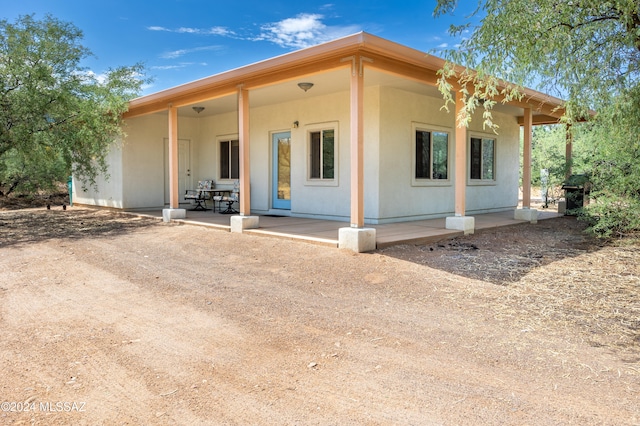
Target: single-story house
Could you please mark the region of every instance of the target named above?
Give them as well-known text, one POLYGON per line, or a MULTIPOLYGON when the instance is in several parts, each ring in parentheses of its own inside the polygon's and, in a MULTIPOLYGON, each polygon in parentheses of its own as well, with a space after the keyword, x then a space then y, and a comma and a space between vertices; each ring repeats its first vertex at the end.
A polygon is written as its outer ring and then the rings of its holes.
POLYGON ((366 225, 447 217, 447 227, 473 232, 473 215, 514 209, 516 215, 535 221, 536 213, 530 210, 530 158, 532 125, 557 122, 563 112, 561 100, 527 88, 523 100, 497 105, 493 114, 500 133, 484 130, 480 115, 467 128, 455 125, 462 97, 456 92, 456 108, 443 110, 444 101, 436 86, 437 72, 444 64, 444 60, 376 36, 363 32, 255 63, 132 100, 124 116, 126 137, 110 152, 110 177, 98 179, 97 189, 82 190, 75 184, 74 203, 124 209, 163 208, 165 220, 186 216, 184 194, 201 180, 214 180, 217 188, 230 188, 239 180, 239 215, 231 217, 231 231, 259 227, 259 215, 285 215, 346 221, 352 225, 340 231, 340 246, 366 251, 375 247, 375 231, 366 225), (524 131, 524 209, 518 209, 521 127, 524 131))

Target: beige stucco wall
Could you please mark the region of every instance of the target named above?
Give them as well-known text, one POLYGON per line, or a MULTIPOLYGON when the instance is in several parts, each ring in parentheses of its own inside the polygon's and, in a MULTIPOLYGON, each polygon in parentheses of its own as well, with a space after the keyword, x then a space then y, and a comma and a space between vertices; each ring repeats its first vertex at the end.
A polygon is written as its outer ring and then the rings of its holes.
POLYGON ((271 146, 271 135, 276 132, 291 131, 291 215, 312 215, 331 218, 340 218, 349 215, 349 152, 348 148, 349 132, 349 92, 342 92, 324 96, 310 97, 297 101, 251 110, 251 154, 252 210, 259 212, 269 212, 271 207, 271 163, 272 159, 271 146), (327 128, 336 128, 336 179, 332 182, 315 182, 308 179, 308 132, 327 128), (292 128, 295 121, 299 122, 299 128, 292 128))
POLYGON ((122 155, 123 150, 121 141, 116 141, 111 147, 107 157, 107 161, 109 165, 109 177, 101 176, 96 176, 96 187, 92 186, 83 189, 83 183, 73 176, 73 203, 77 204, 94 205, 115 208, 123 208, 123 181, 122 176, 123 172, 122 155))
MULTIPOLYGON (((380 187, 379 222, 387 222, 447 216, 454 212, 455 140, 455 115, 452 107, 448 113, 443 107, 443 99, 422 95, 384 86, 380 92, 380 172, 379 181, 380 187), (449 132, 449 177, 446 181, 418 182, 413 178, 414 134, 415 126, 449 132)), ((495 112, 494 120, 499 126, 499 135, 482 130, 481 116, 474 117, 468 134, 496 138, 496 182, 479 184, 467 180, 467 213, 502 210, 517 206, 517 193, 519 162, 519 128, 516 118, 495 112)))
POLYGON ((415 94, 402 90, 385 87, 381 91, 381 105, 380 114, 382 123, 380 133, 381 144, 380 165, 380 219, 384 221, 406 220, 408 218, 416 218, 433 217, 452 212, 454 197, 453 181, 454 170, 453 157, 454 114, 440 109, 443 104, 442 99, 415 94), (418 185, 412 182, 413 171, 414 139, 413 130, 416 123, 429 127, 435 127, 439 130, 444 130, 450 132, 449 171, 449 180, 428 186, 418 185))
POLYGON ((467 214, 482 213, 504 210, 517 207, 518 201, 519 172, 520 168, 520 128, 516 117, 497 112, 493 112, 494 121, 499 127, 496 134, 482 129, 482 120, 481 113, 477 113, 473 119, 469 131, 469 136, 496 138, 496 162, 495 167, 496 179, 493 184, 476 183, 467 180, 467 214))
MULTIPOLYGON (((166 141, 168 137, 168 117, 166 113, 160 113, 128 119, 125 124, 126 137, 123 142, 115 144, 109 156, 109 178, 99 177, 97 181, 98 191, 90 188, 86 192, 76 188, 75 203, 129 209, 163 207, 167 198, 168 190, 167 186, 166 141)), ((200 149, 198 145, 200 122, 195 119, 180 117, 179 122, 179 139, 190 140, 190 158, 198 158, 200 149)), ((191 163, 197 167, 198 161, 191 163)))
POLYGON ((163 192, 164 186, 163 176, 164 158, 162 147, 163 138, 167 132, 167 114, 157 114, 144 116, 128 120, 126 129, 127 135, 124 143, 123 160, 124 208, 140 208, 152 206, 162 206, 164 202, 163 192))
POLYGON ((218 187, 233 186, 233 181, 223 181, 219 179, 218 163, 219 165, 217 141, 223 139, 238 139, 238 117, 237 112, 233 112, 199 119, 199 123, 198 136, 192 145, 195 145, 194 152, 195 157, 193 158, 194 168, 193 172, 194 182, 199 180, 212 179, 216 181, 218 187))
POLYGON ((167 114, 156 114, 129 119, 125 123, 124 130, 126 135, 123 141, 115 144, 109 156, 109 177, 99 176, 97 182, 98 190, 90 188, 86 191, 77 191, 75 199, 76 203, 128 209, 161 206, 165 203, 163 194, 164 186, 163 174, 164 164, 164 154, 162 148, 163 137, 167 135, 167 114))

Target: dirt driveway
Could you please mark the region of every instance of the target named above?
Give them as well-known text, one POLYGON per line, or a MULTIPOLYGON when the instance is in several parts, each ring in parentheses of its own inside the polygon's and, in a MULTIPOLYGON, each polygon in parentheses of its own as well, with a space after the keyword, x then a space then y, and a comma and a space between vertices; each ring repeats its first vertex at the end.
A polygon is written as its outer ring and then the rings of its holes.
POLYGON ((0 212, 0 424, 151 425, 640 425, 640 248, 636 245, 604 245, 586 238, 573 218, 564 218, 490 232, 428 246, 399 246, 364 255, 291 241, 236 234, 194 226, 176 225, 93 210, 56 208, 0 212))

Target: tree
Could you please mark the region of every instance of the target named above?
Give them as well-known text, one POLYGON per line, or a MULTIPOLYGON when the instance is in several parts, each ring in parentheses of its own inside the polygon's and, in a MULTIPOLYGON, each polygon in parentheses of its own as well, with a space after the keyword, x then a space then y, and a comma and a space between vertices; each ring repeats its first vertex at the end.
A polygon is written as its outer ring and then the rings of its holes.
MULTIPOLYGON (((532 147, 532 170, 531 183, 535 186, 542 186, 542 169, 548 171, 547 185, 549 192, 549 197, 556 197, 560 195, 559 191, 566 179, 569 165, 566 160, 566 150, 567 132, 566 125, 549 125, 537 126, 533 128, 532 147)), ((592 149, 590 144, 586 144, 588 131, 579 125, 574 131, 571 167, 574 174, 587 174, 591 167, 590 162, 593 157, 592 149)))
MULTIPOLYGON (((537 87, 552 95, 565 98, 572 107, 597 108, 608 104, 611 98, 637 85, 639 81, 640 39, 640 6, 637 0, 594 1, 590 0, 540 0, 533 2, 526 0, 489 0, 478 3, 478 8, 468 17, 468 21, 450 28, 450 34, 459 35, 469 32, 470 36, 463 38, 458 49, 445 51, 445 56, 453 62, 475 70, 459 74, 458 79, 481 89, 477 96, 489 94, 496 89, 497 77, 521 86, 537 87)), ((455 12, 457 0, 439 0, 434 12, 436 16, 455 12)), ((456 75, 452 67, 442 72, 443 81, 456 75)))
POLYGON ((108 173, 106 158, 109 148, 122 133, 122 113, 126 111, 129 100, 137 95, 144 81, 141 77, 143 68, 140 64, 110 70, 101 78, 80 65, 92 53, 80 43, 83 33, 72 24, 60 21, 48 15, 43 20, 36 20, 31 14, 17 19, 15 23, 0 20, 0 195, 6 195, 14 191, 32 191, 49 187, 57 181, 64 181, 71 172, 88 186, 95 184, 95 176, 108 173))
MULTIPOLYGON (((572 124, 586 118, 592 121, 584 125, 572 125, 575 135, 589 142, 592 155, 587 166, 593 185, 592 195, 596 200, 586 211, 587 218, 592 221, 592 229, 604 235, 640 231, 640 222, 623 218, 619 211, 640 216, 640 181, 629 178, 629 172, 639 173, 640 107, 640 3, 636 0, 539 0, 535 2, 528 0, 488 0, 478 3, 476 10, 460 25, 450 27, 451 35, 465 35, 458 49, 446 51, 445 56, 451 62, 441 71, 440 89, 448 103, 452 100, 450 91, 454 84, 460 85, 466 95, 462 118, 466 124, 476 108, 484 108, 485 125, 498 130, 491 122, 491 111, 497 97, 507 100, 521 97, 521 86, 528 86, 565 99, 566 112, 563 121, 572 124), (468 67, 464 72, 454 66, 453 62, 468 67), (593 120, 587 112, 592 109, 598 113, 593 120)), ((435 16, 454 12, 458 5, 456 0, 439 0, 434 12, 435 16)))

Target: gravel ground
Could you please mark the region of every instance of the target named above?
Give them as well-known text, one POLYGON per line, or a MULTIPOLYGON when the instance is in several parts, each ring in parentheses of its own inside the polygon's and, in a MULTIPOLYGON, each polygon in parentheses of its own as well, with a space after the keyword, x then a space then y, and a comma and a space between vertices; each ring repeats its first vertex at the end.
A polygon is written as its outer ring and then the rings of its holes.
POLYGON ((0 409, 0 424, 81 425, 141 424, 380 425, 640 425, 640 303, 638 299, 640 246, 634 241, 606 243, 586 237, 576 219, 567 217, 491 231, 425 246, 403 245, 363 254, 295 242, 185 225, 176 225, 104 211, 58 206, 0 211, 0 409))

